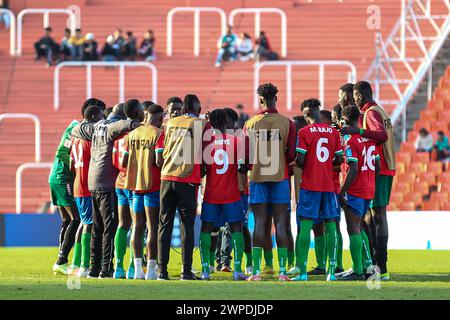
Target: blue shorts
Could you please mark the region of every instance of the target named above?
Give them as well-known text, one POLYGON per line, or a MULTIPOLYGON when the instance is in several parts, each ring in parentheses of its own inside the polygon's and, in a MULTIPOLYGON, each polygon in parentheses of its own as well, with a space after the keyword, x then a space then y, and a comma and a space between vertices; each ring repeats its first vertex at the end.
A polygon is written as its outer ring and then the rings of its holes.
POLYGON ((249 195, 241 195, 242 213, 243 217, 242 221, 243 219, 244 226, 248 226, 248 218, 249 200, 249 195))
POLYGON ((207 222, 214 223, 214 227, 219 227, 225 224, 225 222, 231 223, 235 222, 239 222, 243 221, 242 212, 242 205, 241 201, 225 204, 211 204, 204 202, 202 206, 201 220, 207 222))
POLYGON ((365 199, 350 195, 351 194, 346 194, 346 197, 348 204, 349 207, 354 214, 360 217, 364 217, 368 210, 371 202, 371 200, 365 199))
POLYGON ((297 216, 306 218, 319 219, 337 219, 339 216, 339 208, 337 198, 335 192, 320 192, 312 191, 301 189, 300 192, 299 199, 297 207, 297 216))
POLYGON ((75 197, 76 204, 79 212, 80 218, 83 224, 87 225, 91 225, 93 223, 92 216, 92 199, 91 195, 86 197, 75 197))
POLYGON ((250 204, 259 204, 263 203, 278 204, 290 204, 290 182, 288 178, 280 182, 264 182, 262 183, 250 182, 249 186, 250 190, 250 204))
POLYGON ((133 192, 133 212, 135 213, 140 212, 144 212, 144 206, 146 207, 155 208, 160 206, 160 192, 158 189, 158 191, 147 193, 139 193, 133 192))
MULTIPOLYGON (((337 221, 340 222, 341 216, 341 209, 339 199, 339 195, 338 193, 334 193, 336 194, 336 200, 338 204, 337 208, 337 221)), ((314 225, 323 223, 324 221, 324 219, 322 218, 317 218, 319 219, 314 219, 313 223, 314 225)))
POLYGON ((132 207, 132 203, 133 193, 131 190, 115 188, 118 199, 118 205, 121 206, 127 206, 132 207))

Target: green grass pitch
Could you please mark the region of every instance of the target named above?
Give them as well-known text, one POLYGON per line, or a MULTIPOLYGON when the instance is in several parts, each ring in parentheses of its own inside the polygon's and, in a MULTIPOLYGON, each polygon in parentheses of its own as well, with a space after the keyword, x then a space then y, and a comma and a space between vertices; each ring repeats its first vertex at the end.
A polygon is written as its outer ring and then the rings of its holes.
MULTIPOLYGON (((328 283, 321 277, 311 277, 307 283, 280 283, 267 275, 261 283, 235 282, 230 280, 231 275, 220 272, 212 275, 212 282, 189 282, 175 281, 165 282, 153 281, 81 279, 80 290, 68 290, 67 285, 67 277, 53 275, 51 269, 57 255, 57 248, 0 248, 0 299, 178 299, 191 300, 214 299, 369 299, 450 299, 450 251, 430 251, 390 250, 389 255, 389 266, 392 281, 381 283, 381 289, 368 289, 365 282, 351 283, 328 283)), ((181 270, 180 255, 172 251, 169 273, 172 279, 177 279, 181 270)), ((344 251, 344 267, 350 267, 349 251, 344 251)), ((200 269, 199 253, 195 251, 194 268, 200 269)), ((314 264, 314 253, 312 249, 309 258, 310 269, 314 264)), ((274 251, 274 264, 277 268, 276 251, 274 251)))

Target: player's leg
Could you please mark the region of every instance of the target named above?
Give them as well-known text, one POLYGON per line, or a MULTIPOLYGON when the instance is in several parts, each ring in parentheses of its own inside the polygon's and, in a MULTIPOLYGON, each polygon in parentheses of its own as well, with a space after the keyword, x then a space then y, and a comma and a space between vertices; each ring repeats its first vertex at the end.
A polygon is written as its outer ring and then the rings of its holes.
POLYGON ((114 191, 109 192, 101 192, 99 196, 99 205, 101 217, 104 225, 103 231, 102 246, 102 270, 100 273, 99 277, 104 278, 112 278, 114 272, 113 267, 114 237, 116 232, 118 220, 117 219, 117 215, 115 213, 115 198, 114 191))
POLYGON ((363 268, 365 272, 373 263, 372 260, 371 251, 370 247, 371 247, 370 241, 368 235, 369 234, 367 224, 366 224, 364 219, 362 217, 361 221, 360 226, 362 240, 363 268))
POLYGON ((313 227, 314 239, 314 247, 317 265, 314 269, 309 272, 308 271, 308 275, 325 275, 326 271, 327 252, 326 249, 326 236, 325 232, 324 223, 322 219, 318 219, 314 221, 313 227))
POLYGON ((241 199, 243 212, 243 225, 244 247, 244 252, 246 259, 246 268, 245 273, 248 274, 252 274, 253 269, 252 252, 252 240, 249 228, 248 229, 249 201, 249 196, 247 195, 241 195, 241 199))
POLYGON ((265 232, 264 255, 264 261, 265 265, 264 266, 263 273, 268 274, 272 274, 274 273, 273 266, 273 251, 272 230, 272 226, 273 216, 272 211, 270 206, 269 205, 266 217, 265 228, 265 232))
POLYGON ((336 210, 337 216, 336 221, 337 241, 336 262, 336 273, 340 273, 344 271, 343 266, 343 241, 342 234, 340 229, 341 213, 341 208, 339 200, 339 194, 335 193, 338 206, 337 206, 336 210))
POLYGON ((242 205, 240 200, 236 202, 222 205, 222 210, 221 214, 225 217, 225 221, 229 224, 232 237, 232 245, 234 256, 233 280, 246 280, 247 278, 242 271, 242 261, 244 249, 243 222, 242 209, 242 205))
POLYGON ((324 219, 325 223, 325 227, 327 252, 328 259, 327 274, 327 281, 335 281, 336 279, 335 275, 337 254, 337 241, 338 243, 336 220, 338 219, 338 215, 337 210, 338 206, 336 194, 333 192, 323 192, 320 203, 320 216, 324 219))
MULTIPOLYGON (((64 239, 67 228, 69 225, 71 220, 69 214, 68 214, 63 206, 58 206, 57 208, 61 218, 62 223, 61 224, 59 239, 59 240, 58 261, 59 259, 59 254, 61 253, 63 242, 64 244, 64 239)), ((67 268, 66 264, 64 264, 58 265, 56 262, 53 267, 53 271, 56 275, 56 273, 67 274, 67 268)))
POLYGON ((232 256, 231 257, 232 251, 232 237, 230 227, 228 223, 226 223, 224 215, 220 216, 224 218, 221 218, 223 222, 221 228, 222 234, 221 241, 221 245, 220 249, 221 253, 221 261, 222 267, 221 271, 226 272, 232 272, 231 264, 232 256))
POLYGON ((290 218, 291 214, 291 208, 290 204, 289 204, 287 212, 286 224, 286 228, 288 240, 287 255, 288 255, 287 260, 288 270, 294 267, 295 261, 295 248, 292 231, 290 218))
MULTIPOLYGON (((214 229, 214 221, 206 221, 212 217, 210 214, 212 208, 206 208, 203 205, 202 210, 202 223, 199 243, 200 249, 200 255, 201 259, 202 269, 201 280, 210 280, 210 262, 211 240, 211 234, 214 229)), ((211 206, 218 206, 216 205, 208 205, 211 206)), ((216 209, 212 209, 213 212, 216 209)))
POLYGON ((148 256, 147 265, 147 271, 145 279, 148 280, 157 280, 157 272, 156 268, 157 264, 157 258, 158 254, 157 249, 157 235, 159 216, 160 203, 159 190, 155 192, 144 194, 144 206, 146 215, 147 225, 147 258, 148 256))
POLYGON ((131 241, 133 249, 134 255, 134 260, 135 272, 134 279, 144 279, 145 275, 142 264, 143 252, 143 244, 142 242, 145 226, 146 221, 144 205, 144 194, 133 192, 133 208, 134 222, 131 235, 131 241))
POLYGON ((73 252, 72 261, 70 266, 68 270, 68 275, 70 275, 74 276, 78 274, 81 262, 81 252, 82 250, 81 237, 83 229, 83 225, 79 224, 75 237, 75 242, 73 248, 73 252))
POLYGON ((92 223, 92 197, 88 196, 89 197, 79 197, 75 198, 77 206, 80 216, 82 225, 80 225, 81 229, 80 242, 81 242, 80 263, 80 268, 78 272, 78 277, 87 277, 89 270, 90 248, 91 237, 92 223))
MULTIPOLYGON (((215 271, 215 267, 216 251, 217 247, 220 228, 219 228, 215 226, 211 234, 211 240, 210 259, 210 273, 214 273, 215 271)), ((220 270, 219 268, 218 271, 220 270)))
MULTIPOLYGON (((59 266, 66 265, 68 266, 68 258, 70 251, 74 245, 76 238, 76 236, 80 222, 78 211, 74 200, 72 196, 69 196, 66 203, 67 205, 63 208, 70 218, 69 224, 65 232, 64 240, 62 244, 57 263, 55 263, 59 266)), ((80 264, 78 261, 80 257, 80 250, 78 250, 75 255, 76 263, 80 264)), ((81 249, 79 246, 77 249, 81 249)))
POLYGON ((128 198, 125 192, 128 191, 122 189, 116 188, 117 199, 118 209, 118 225, 115 236, 114 240, 115 250, 115 266, 114 279, 121 279, 125 278, 125 272, 123 263, 124 257, 126 253, 127 245, 127 236, 131 226, 130 205, 128 198))

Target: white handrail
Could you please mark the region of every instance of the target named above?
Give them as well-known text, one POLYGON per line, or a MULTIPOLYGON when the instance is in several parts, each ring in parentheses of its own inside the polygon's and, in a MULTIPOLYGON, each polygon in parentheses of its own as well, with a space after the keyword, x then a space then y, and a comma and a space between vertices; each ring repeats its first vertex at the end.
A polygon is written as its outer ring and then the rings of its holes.
POLYGON ((16 19, 14 14, 11 10, 2 8, 0 8, 0 15, 2 14, 6 14, 9 16, 10 20, 10 55, 13 56, 15 55, 15 41, 16 23, 16 19))
POLYGON ((198 57, 200 52, 200 12, 214 12, 219 14, 221 19, 221 35, 225 34, 226 30, 226 15, 223 9, 212 7, 175 7, 170 10, 167 15, 166 52, 167 56, 172 56, 173 52, 172 46, 173 30, 173 17, 175 13, 180 12, 194 12, 194 55, 198 57))
POLYGON ((54 70, 54 109, 58 110, 60 106, 59 91, 59 79, 60 69, 64 67, 86 67, 86 95, 87 99, 92 97, 92 66, 119 67, 119 102, 124 102, 125 92, 124 86, 125 80, 125 71, 124 67, 145 67, 151 70, 152 74, 152 88, 151 92, 152 96, 152 101, 157 102, 157 69, 152 63, 141 61, 91 61, 66 61, 57 65, 54 70))
POLYGON ((49 13, 60 13, 68 15, 72 22, 71 27, 71 31, 73 35, 77 26, 77 19, 76 15, 72 10, 66 9, 24 9, 18 14, 17 19, 17 46, 16 55, 21 57, 22 51, 22 31, 23 17, 28 14, 44 14, 43 19, 43 24, 44 28, 49 26, 49 13))
POLYGON ((250 13, 255 13, 255 38, 259 37, 261 22, 261 16, 260 18, 261 13, 275 13, 280 15, 281 21, 281 56, 286 58, 287 54, 287 20, 286 15, 284 11, 278 8, 239 8, 231 11, 229 15, 228 20, 229 25, 234 26, 234 19, 237 14, 250 13))
POLYGON ((27 163, 21 164, 18 168, 16 172, 16 213, 18 214, 22 212, 22 176, 23 172, 27 169, 43 169, 47 168, 51 169, 53 164, 48 162, 44 162, 40 163, 27 163))
POLYGON ((34 114, 22 113, 2 113, 4 114, 0 114, 0 122, 5 119, 30 119, 34 122, 35 128, 35 161, 40 163, 41 159, 41 127, 39 118, 35 115, 34 114))
POLYGON ((297 60, 295 61, 266 61, 254 64, 254 105, 255 111, 258 107, 258 97, 256 93, 260 80, 260 70, 266 66, 286 66, 286 106, 287 110, 291 110, 292 106, 292 66, 319 66, 319 99, 324 107, 325 85, 325 66, 345 66, 349 67, 350 71, 347 76, 348 78, 348 82, 355 82, 357 75, 356 67, 350 61, 340 60, 297 60))

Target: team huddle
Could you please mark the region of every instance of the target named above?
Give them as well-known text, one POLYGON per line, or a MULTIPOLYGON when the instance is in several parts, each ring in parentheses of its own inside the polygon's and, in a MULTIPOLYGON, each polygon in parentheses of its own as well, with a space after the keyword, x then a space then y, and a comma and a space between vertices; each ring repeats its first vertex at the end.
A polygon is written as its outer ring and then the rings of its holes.
POLYGON ((215 271, 215 250, 218 231, 225 225, 230 226, 233 255, 232 280, 261 281, 264 274, 274 274, 271 230, 274 225, 279 270, 278 281, 307 281, 309 275, 323 275, 327 281, 347 281, 364 280, 376 271, 381 273, 381 279, 388 280, 387 263, 387 248, 388 234, 386 212, 395 171, 392 128, 389 117, 372 99, 372 90, 369 83, 362 81, 355 84, 344 84, 339 91, 339 102, 331 111, 323 110, 320 101, 313 98, 303 101, 300 107, 301 115, 290 119, 277 112, 277 88, 271 83, 260 85, 257 91, 261 107, 258 113, 246 121, 242 129, 238 128, 238 114, 231 108, 215 109, 201 116, 201 104, 197 96, 188 93, 183 100, 175 96, 168 100, 166 109, 149 101, 142 102, 132 99, 108 109, 102 101, 94 98, 88 99, 82 106, 83 121, 73 120, 66 129, 59 144, 49 179, 52 199, 62 218, 58 259, 53 267, 53 272, 92 278, 169 280, 168 269, 174 220, 178 213, 181 223, 182 271, 180 280, 209 280, 215 271), (341 208, 345 215, 353 266, 345 272, 342 260, 341 208), (199 246, 202 270, 199 278, 192 269, 195 236, 194 227, 198 204, 201 208, 199 246), (312 229, 317 265, 312 271, 307 268, 312 229), (294 206, 297 219, 297 237, 293 239, 290 217, 294 206), (131 234, 129 266, 124 266, 129 230, 131 234), (254 228, 252 236, 247 223, 250 209, 254 217, 254 228), (68 256, 73 247, 73 258, 69 265, 68 256))

